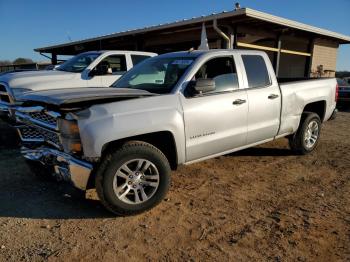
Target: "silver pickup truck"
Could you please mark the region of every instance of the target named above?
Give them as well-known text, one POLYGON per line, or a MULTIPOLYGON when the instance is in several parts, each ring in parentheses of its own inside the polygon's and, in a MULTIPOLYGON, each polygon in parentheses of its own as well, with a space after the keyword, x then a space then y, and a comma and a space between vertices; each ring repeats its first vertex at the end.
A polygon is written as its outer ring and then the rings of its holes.
POLYGON ((307 154, 314 150, 319 140, 322 122, 331 118, 336 106, 336 79, 324 79, 278 83, 269 59, 265 52, 244 50, 213 50, 168 53, 146 60, 129 71, 110 88, 89 88, 42 91, 25 94, 22 98, 23 105, 16 110, 17 121, 24 123, 18 130, 23 141, 22 153, 36 173, 54 174, 58 178, 69 181, 76 187, 82 190, 95 187, 102 203, 108 210, 120 215, 136 214, 152 208, 164 198, 169 188, 171 170, 176 170, 178 165, 187 164, 215 157, 284 137, 289 139, 291 149, 300 154, 307 154))

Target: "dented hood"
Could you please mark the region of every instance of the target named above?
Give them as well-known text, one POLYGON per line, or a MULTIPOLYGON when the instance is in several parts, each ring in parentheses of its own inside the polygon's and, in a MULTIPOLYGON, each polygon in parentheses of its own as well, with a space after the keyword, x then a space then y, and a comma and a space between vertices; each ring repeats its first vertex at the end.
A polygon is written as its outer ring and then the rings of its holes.
POLYGON ((87 103, 90 104, 116 101, 120 100, 157 95, 146 91, 137 89, 121 88, 88 88, 63 89, 47 90, 43 91, 29 92, 19 97, 19 100, 23 102, 46 104, 50 105, 61 106, 73 104, 87 103))

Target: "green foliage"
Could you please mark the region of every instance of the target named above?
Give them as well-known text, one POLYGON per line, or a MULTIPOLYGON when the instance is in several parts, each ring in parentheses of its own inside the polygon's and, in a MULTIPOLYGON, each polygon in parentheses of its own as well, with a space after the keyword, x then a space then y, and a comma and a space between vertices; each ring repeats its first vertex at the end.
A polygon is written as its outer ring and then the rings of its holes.
POLYGON ((34 63, 32 59, 24 58, 20 58, 22 57, 15 59, 13 62, 13 64, 17 65, 22 64, 27 64, 34 63))
POLYGON ((11 65, 13 63, 11 61, 7 60, 0 60, 0 66, 2 66, 11 65))

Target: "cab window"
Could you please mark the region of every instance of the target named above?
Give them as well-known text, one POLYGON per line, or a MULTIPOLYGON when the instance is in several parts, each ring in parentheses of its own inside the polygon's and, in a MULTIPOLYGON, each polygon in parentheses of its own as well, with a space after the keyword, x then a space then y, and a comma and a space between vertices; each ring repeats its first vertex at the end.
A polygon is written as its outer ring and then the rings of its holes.
MULTIPOLYGON (((214 58, 208 61, 204 64, 200 68, 192 79, 193 85, 197 79, 210 79, 214 80, 215 84, 215 90, 205 94, 215 93, 219 93, 237 90, 239 86, 236 68, 233 58, 231 56, 225 57, 214 58)), ((186 96, 195 95, 190 84, 189 90, 186 91, 186 96)))
POLYGON ((134 66, 148 58, 150 58, 150 56, 142 55, 131 55, 131 58, 133 65, 134 66))
POLYGON ((264 87, 270 85, 271 83, 269 75, 264 58, 262 56, 258 55, 242 55, 242 58, 244 65, 248 81, 249 88, 253 88, 264 87))
POLYGON ((106 65, 110 74, 122 74, 126 72, 127 71, 126 60, 125 55, 112 55, 103 59, 99 64, 100 65, 106 65))

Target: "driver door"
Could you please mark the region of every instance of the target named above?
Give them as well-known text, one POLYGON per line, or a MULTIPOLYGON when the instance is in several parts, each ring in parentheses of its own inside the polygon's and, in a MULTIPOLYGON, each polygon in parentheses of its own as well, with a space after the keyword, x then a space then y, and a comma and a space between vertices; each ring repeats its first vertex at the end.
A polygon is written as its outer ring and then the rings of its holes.
POLYGON ((185 96, 181 97, 183 106, 186 138, 186 161, 188 162, 230 151, 234 149, 245 145, 247 137, 247 119, 248 107, 247 94, 245 90, 239 87, 239 74, 237 74, 236 67, 232 56, 215 57, 203 64, 194 77, 193 81, 198 78, 211 79, 215 80, 215 90, 207 93, 199 94, 186 95, 186 93, 193 93, 185 91, 185 96))

